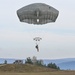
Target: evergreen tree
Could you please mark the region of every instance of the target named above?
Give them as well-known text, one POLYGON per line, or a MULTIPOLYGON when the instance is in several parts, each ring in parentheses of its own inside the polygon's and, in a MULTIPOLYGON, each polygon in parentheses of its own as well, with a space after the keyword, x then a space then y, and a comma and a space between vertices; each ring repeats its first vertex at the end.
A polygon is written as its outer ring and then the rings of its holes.
POLYGON ((25 63, 32 64, 33 64, 31 59, 32 58, 28 57, 25 62, 25 63))
POLYGON ((37 60, 36 65, 43 66, 44 66, 43 60, 37 60))
POLYGON ((6 61, 5 59, 4 64, 7 64, 7 60, 6 61))
POLYGON ((47 67, 55 69, 59 69, 57 70, 61 69, 54 63, 49 63, 47 66, 47 67))

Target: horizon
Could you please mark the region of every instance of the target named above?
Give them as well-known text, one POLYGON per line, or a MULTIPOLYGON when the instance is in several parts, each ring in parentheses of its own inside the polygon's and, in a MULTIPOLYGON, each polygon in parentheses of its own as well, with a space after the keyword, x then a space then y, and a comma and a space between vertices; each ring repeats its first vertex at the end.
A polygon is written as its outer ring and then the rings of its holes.
MULTIPOLYGON (((42 60, 40 59, 45 60, 58 60, 69 59, 75 59, 75 58, 55 58, 57 59, 53 58, 55 59, 45 58, 39 58, 35 57, 39 60, 42 60)), ((21 60, 19 59, 24 60, 27 58, 29 57, 27 57, 25 58, 0 58, 1 59, 14 59, 14 60, 18 59, 21 60)), ((32 59, 34 57, 30 57, 32 59)))

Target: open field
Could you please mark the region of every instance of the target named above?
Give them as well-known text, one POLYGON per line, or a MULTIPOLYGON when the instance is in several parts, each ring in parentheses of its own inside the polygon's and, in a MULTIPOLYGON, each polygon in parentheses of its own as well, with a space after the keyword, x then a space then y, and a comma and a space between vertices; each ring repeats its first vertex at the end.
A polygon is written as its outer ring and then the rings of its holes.
POLYGON ((21 64, 7 64, 5 65, 0 65, 0 75, 75 75, 75 71, 67 70, 61 71, 63 70, 58 70, 50 68, 42 67, 34 65, 26 64, 27 65, 21 64))
POLYGON ((75 75, 75 71, 57 71, 53 72, 41 72, 37 73, 39 72, 34 73, 36 72, 30 73, 11 73, 5 72, 7 73, 0 72, 0 75, 75 75))

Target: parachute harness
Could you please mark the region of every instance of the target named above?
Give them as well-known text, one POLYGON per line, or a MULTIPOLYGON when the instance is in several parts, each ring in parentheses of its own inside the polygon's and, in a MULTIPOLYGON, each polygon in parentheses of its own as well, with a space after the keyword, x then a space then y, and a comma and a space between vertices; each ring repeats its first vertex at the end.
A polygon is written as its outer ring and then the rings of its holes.
POLYGON ((38 45, 41 39, 42 41, 42 38, 38 37, 36 37, 32 39, 35 41, 36 41, 36 46, 35 47, 39 53, 39 46, 38 45))

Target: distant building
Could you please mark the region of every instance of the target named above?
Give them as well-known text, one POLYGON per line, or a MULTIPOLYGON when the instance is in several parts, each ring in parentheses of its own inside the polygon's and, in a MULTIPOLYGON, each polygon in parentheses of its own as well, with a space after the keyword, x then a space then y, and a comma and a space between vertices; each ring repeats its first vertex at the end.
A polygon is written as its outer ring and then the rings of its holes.
POLYGON ((23 64, 23 60, 15 60, 14 64, 23 64))

